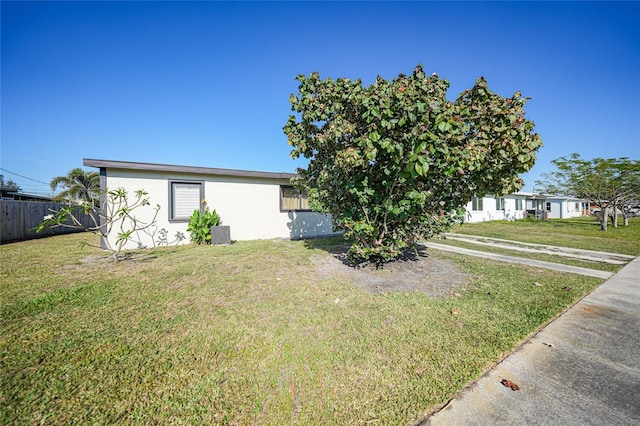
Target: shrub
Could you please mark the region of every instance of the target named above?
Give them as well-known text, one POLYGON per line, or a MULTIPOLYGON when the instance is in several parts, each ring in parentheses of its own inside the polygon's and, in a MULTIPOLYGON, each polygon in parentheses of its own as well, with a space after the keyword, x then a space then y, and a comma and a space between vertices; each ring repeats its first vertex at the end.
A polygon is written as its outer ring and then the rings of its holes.
MULTIPOLYGON (((213 226, 218 226, 222 224, 220 217, 215 210, 210 210, 208 205, 204 211, 196 209, 190 217, 187 229, 191 235, 191 241, 199 245, 202 244, 211 244, 211 233, 210 228, 213 226)), ((207 202, 203 200, 203 205, 207 202)))

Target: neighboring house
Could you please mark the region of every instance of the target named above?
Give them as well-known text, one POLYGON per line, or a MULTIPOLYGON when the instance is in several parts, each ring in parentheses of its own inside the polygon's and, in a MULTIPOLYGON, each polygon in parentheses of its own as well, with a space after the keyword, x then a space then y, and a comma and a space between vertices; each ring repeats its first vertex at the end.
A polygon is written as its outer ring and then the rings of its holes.
POLYGON ((20 190, 10 186, 0 186, 0 198, 8 200, 29 201, 52 201, 51 197, 48 197, 31 194, 22 193, 20 190))
MULTIPOLYGON (((127 248, 156 245, 165 235, 171 240, 173 235, 181 233, 189 240, 189 234, 186 229, 190 215, 197 209, 203 209, 202 200, 206 200, 207 205, 218 212, 224 225, 230 226, 231 238, 237 240, 314 237, 333 234, 330 216, 312 212, 309 208, 306 196, 291 186, 290 179, 296 175, 289 173, 262 172, 187 166, 90 159, 83 159, 84 166, 99 168, 101 189, 125 188, 133 197, 133 192, 142 189, 147 192, 152 206, 160 205, 156 226, 130 243, 127 248)), ((138 216, 139 220, 150 221, 154 211, 147 207, 147 216, 138 216)), ((108 236, 115 241, 116 234, 108 236)))
POLYGON ((496 197, 492 195, 485 195, 481 197, 473 197, 466 207, 465 222, 469 223, 496 220, 516 220, 528 217, 534 217, 540 219, 577 217, 589 215, 588 204, 584 200, 573 198, 551 197, 540 194, 517 192, 512 194, 496 197))
POLYGON ((589 214, 589 203, 583 199, 564 197, 547 197, 545 201, 545 210, 547 214, 547 218, 569 218, 585 216, 589 214))
POLYGON ((464 221, 469 223, 496 220, 517 220, 526 217, 527 204, 526 203, 526 195, 518 193, 506 195, 497 198, 492 195, 476 196, 467 204, 464 221))

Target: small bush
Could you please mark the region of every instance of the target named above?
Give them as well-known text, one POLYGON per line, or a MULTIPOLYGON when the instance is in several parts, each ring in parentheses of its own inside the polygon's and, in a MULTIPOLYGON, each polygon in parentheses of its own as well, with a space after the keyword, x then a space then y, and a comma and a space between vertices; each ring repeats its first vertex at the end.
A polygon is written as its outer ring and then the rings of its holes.
MULTIPOLYGON (((210 228, 213 226, 218 226, 222 224, 219 214, 214 210, 210 210, 208 206, 207 206, 204 212, 196 209, 190 217, 187 229, 190 233, 191 237, 191 241, 199 245, 204 244, 211 244, 211 233, 210 228)), ((203 200, 203 205, 207 202, 203 200)))

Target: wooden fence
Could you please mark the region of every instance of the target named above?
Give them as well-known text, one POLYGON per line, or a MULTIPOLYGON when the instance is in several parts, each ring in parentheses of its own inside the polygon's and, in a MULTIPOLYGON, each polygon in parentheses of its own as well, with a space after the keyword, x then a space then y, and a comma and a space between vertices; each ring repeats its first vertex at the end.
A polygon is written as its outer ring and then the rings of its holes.
MULTIPOLYGON (((57 211, 67 204, 52 202, 30 201, 22 201, 7 199, 0 199, 0 244, 47 236, 80 232, 82 230, 63 227, 59 227, 42 231, 41 233, 37 233, 33 228, 37 227, 44 219, 46 215, 52 214, 51 210, 57 211)), ((78 208, 74 208, 74 215, 86 226, 92 226, 91 218, 83 214, 78 208)))

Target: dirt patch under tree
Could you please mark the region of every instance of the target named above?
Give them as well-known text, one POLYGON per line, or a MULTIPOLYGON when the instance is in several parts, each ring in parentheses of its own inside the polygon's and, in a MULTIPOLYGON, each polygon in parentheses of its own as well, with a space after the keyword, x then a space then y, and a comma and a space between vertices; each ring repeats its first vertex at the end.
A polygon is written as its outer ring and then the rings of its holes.
POLYGON ((312 259, 318 276, 325 279, 342 279, 347 280, 374 294, 380 294, 397 291, 421 291, 432 297, 439 297, 450 294, 455 290, 465 286, 471 279, 470 275, 460 270, 454 262, 429 256, 425 248, 421 248, 416 254, 408 254, 406 258, 398 261, 387 263, 380 267, 370 263, 362 264, 356 267, 350 266, 346 260, 346 247, 340 247, 333 251, 330 256, 317 256, 312 259))

